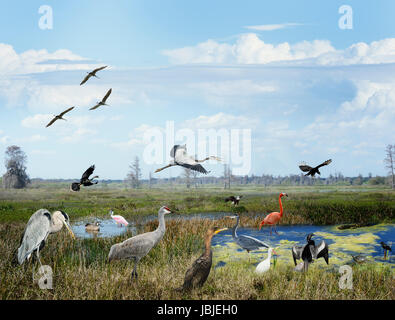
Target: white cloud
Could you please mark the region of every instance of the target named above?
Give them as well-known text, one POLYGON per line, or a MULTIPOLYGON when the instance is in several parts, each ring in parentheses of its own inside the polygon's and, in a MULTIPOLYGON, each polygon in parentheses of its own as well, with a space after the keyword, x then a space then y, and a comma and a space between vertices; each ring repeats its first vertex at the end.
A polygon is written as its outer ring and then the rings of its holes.
POLYGON ((282 29, 294 26, 299 26, 304 24, 296 23, 283 23, 281 24, 271 24, 263 25, 245 26, 244 28, 252 30, 263 31, 270 31, 282 29))
POLYGON ((221 112, 211 116, 202 115, 196 118, 187 120, 182 123, 182 127, 186 128, 195 129, 216 129, 225 128, 232 129, 230 128, 239 129, 251 129, 256 127, 259 122, 256 118, 250 118, 243 116, 237 116, 221 112))

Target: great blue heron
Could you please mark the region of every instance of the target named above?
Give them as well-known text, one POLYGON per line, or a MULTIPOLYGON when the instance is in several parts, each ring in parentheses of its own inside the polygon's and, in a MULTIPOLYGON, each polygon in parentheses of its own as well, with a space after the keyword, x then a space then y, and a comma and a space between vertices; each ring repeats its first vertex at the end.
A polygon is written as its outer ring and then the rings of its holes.
POLYGON ((202 160, 198 160, 191 156, 187 154, 186 144, 182 145, 176 145, 171 149, 170 156, 175 159, 173 160, 166 166, 158 169, 154 172, 156 173, 161 171, 172 166, 181 166, 201 173, 205 174, 209 173, 203 166, 198 163, 208 160, 214 160, 221 161, 221 159, 215 156, 210 156, 202 160))
POLYGON ((226 216, 229 218, 236 219, 236 224, 233 226, 232 231, 232 236, 234 240, 241 248, 245 249, 248 253, 253 250, 257 250, 265 248, 269 248, 269 245, 262 241, 250 236, 242 235, 239 236, 237 233, 237 229, 239 225, 239 215, 235 215, 233 216, 226 216))
POLYGON ((307 271, 310 263, 312 263, 313 259, 318 259, 322 257, 324 258, 327 264, 329 264, 329 256, 328 247, 327 243, 323 240, 317 245, 315 245, 315 241, 312 239, 313 233, 309 233, 306 238, 307 242, 304 246, 296 246, 292 247, 292 253, 295 266, 297 266, 296 260, 301 259, 303 260, 303 271, 307 271))
POLYGON ((38 260, 41 266, 39 255, 40 250, 42 250, 49 234, 55 233, 61 230, 63 225, 66 227, 73 239, 75 239, 74 233, 73 233, 69 224, 69 217, 64 211, 56 211, 51 215, 49 211, 45 209, 38 209, 30 218, 27 224, 22 237, 22 240, 17 252, 17 259, 19 264, 21 264, 26 260, 35 252, 38 260))
POLYGON ((275 254, 277 254, 274 250, 274 249, 270 247, 268 250, 268 254, 267 258, 260 262, 257 266, 255 270, 255 272, 259 274, 267 272, 270 269, 272 252, 275 254))
POLYGON ((74 109, 74 106, 64 111, 58 115, 54 115, 54 118, 45 126, 47 127, 51 126, 55 121, 60 120, 65 120, 65 121, 67 120, 63 118, 64 115, 73 109, 74 109))
POLYGON ((96 73, 101 70, 102 70, 108 66, 104 66, 102 67, 97 68, 90 72, 87 72, 87 74, 80 84, 81 85, 82 85, 86 82, 87 82, 89 78, 93 76, 93 77, 100 78, 96 76, 96 73))
POLYGON ((213 236, 218 233, 222 231, 227 230, 227 228, 223 228, 221 229, 217 227, 211 227, 207 232, 205 238, 205 250, 199 258, 193 262, 192 266, 186 272, 183 285, 177 290, 189 290, 194 288, 203 286, 209 275, 211 268, 212 264, 212 260, 211 241, 213 236))
POLYGON ((100 231, 100 223, 98 222, 94 222, 96 223, 87 223, 85 226, 85 230, 88 231, 93 231, 95 232, 100 231))
POLYGON ((137 280, 138 275, 137 272, 137 265, 140 260, 162 239, 165 233, 165 222, 164 215, 172 212, 168 207, 164 206, 159 209, 158 214, 159 225, 157 229, 151 232, 140 234, 126 240, 121 243, 115 244, 111 247, 108 258, 109 263, 114 260, 126 259, 130 259, 134 260, 134 267, 132 273, 132 279, 134 276, 137 280))
POLYGON ((95 181, 92 179, 99 178, 99 176, 95 176, 91 178, 89 178, 93 173, 95 169, 95 165, 91 165, 83 174, 80 180, 80 182, 75 182, 71 184, 71 191, 80 191, 80 187, 81 185, 86 186, 90 186, 98 183, 98 181, 95 181))
POLYGON ((111 89, 109 89, 105 96, 103 98, 100 102, 96 102, 98 103, 93 107, 88 110, 93 110, 98 108, 99 107, 103 105, 107 105, 106 102, 106 101, 110 95, 112 91, 112 87, 111 89))
POLYGON ((232 196, 225 198, 225 202, 233 202, 231 203, 235 206, 238 205, 240 200, 243 196, 241 195, 237 196, 232 196))
POLYGON ((312 167, 304 163, 300 164, 299 167, 303 172, 309 172, 304 176, 312 175, 310 176, 314 177, 316 173, 320 175, 321 174, 319 170, 320 167, 325 166, 331 163, 333 161, 330 159, 326 161, 315 167, 312 167))

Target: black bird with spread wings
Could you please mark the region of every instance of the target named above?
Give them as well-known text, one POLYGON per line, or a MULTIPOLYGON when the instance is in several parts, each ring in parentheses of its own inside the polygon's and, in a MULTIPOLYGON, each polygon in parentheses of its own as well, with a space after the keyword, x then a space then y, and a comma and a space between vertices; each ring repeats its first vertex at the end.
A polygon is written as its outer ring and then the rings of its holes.
POLYGON ((88 177, 91 175, 92 175, 95 169, 95 165, 92 165, 84 172, 80 180, 80 182, 75 182, 71 184, 71 190, 74 191, 80 191, 80 187, 81 185, 86 186, 90 186, 98 183, 98 181, 93 181, 93 179, 98 178, 99 178, 99 176, 95 176, 91 178, 88 177))
POLYGON ((232 196, 225 198, 225 202, 233 202, 231 203, 235 206, 238 205, 240 200, 243 196, 241 195, 239 196, 232 196))
POLYGON ((306 176, 310 175, 313 177, 314 177, 316 173, 320 175, 321 174, 319 170, 320 167, 325 166, 331 163, 333 161, 330 159, 326 161, 315 167, 312 167, 303 163, 299 165, 299 167, 303 172, 307 172, 308 173, 304 175, 306 176))
POLYGON ((106 102, 106 101, 110 95, 112 91, 112 87, 111 89, 109 89, 105 96, 103 98, 100 102, 96 102, 98 103, 93 107, 88 110, 93 110, 98 108, 99 107, 103 105, 107 105, 106 102))
POLYGON ((93 76, 93 77, 100 78, 96 76, 96 73, 101 70, 102 70, 108 66, 104 66, 102 67, 97 68, 92 71, 87 73, 87 74, 80 84, 81 85, 82 85, 86 82, 87 82, 89 78, 93 76))
POLYGON ((60 120, 65 120, 65 121, 67 120, 63 118, 64 115, 73 109, 74 109, 74 106, 64 111, 58 115, 54 116, 54 118, 45 126, 47 127, 51 126, 55 121, 60 120))

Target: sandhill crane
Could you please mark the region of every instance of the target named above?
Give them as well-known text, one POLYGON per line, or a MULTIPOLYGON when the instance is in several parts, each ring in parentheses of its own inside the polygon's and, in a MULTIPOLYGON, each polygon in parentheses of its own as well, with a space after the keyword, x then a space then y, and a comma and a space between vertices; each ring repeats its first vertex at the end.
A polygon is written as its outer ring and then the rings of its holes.
POLYGON ((198 163, 208 160, 214 160, 221 161, 221 159, 215 156, 210 156, 202 160, 198 160, 191 156, 187 154, 186 144, 182 145, 176 145, 171 149, 170 156, 175 159, 173 160, 166 166, 158 169, 154 172, 156 173, 161 171, 172 166, 181 166, 201 173, 205 174, 209 173, 203 166, 198 163))
POLYGON ((310 176, 314 177, 316 173, 320 175, 321 174, 319 170, 320 167, 328 165, 333 161, 330 159, 326 161, 315 167, 314 168, 304 163, 300 164, 299 167, 303 172, 309 172, 304 176, 312 175, 310 176))
POLYGON ((113 212, 114 214, 113 210, 109 210, 111 211, 109 212, 112 218, 116 223, 116 224, 120 226, 124 225, 125 227, 129 224, 125 218, 120 215, 114 215, 113 212))
POLYGON ((240 200, 243 196, 241 195, 239 196, 231 196, 227 198, 225 198, 225 202, 230 202, 228 201, 233 202, 231 203, 235 206, 238 205, 240 200))
POLYGON ((95 169, 95 165, 92 165, 84 172, 80 180, 80 182, 75 182, 71 184, 71 191, 80 191, 80 187, 81 185, 86 186, 90 186, 98 183, 98 181, 93 181, 93 179, 98 178, 99 178, 99 176, 95 176, 91 178, 88 177, 91 175, 92 175, 95 169))
POLYGON ((260 262, 257 266, 255 270, 255 272, 259 274, 267 272, 270 269, 272 252, 275 254, 277 254, 274 250, 274 249, 270 247, 268 250, 268 257, 264 260, 260 262))
POLYGON ((209 275, 211 269, 212 261, 211 241, 213 236, 217 234, 222 231, 227 230, 227 228, 223 228, 221 229, 217 227, 211 227, 207 232, 205 238, 205 250, 199 258, 193 262, 192 266, 186 272, 183 285, 177 290, 189 290, 194 288, 203 286, 209 275))
POLYGON ((106 101, 110 95, 112 91, 112 88, 110 88, 106 94, 100 102, 96 102, 98 103, 93 107, 88 110, 93 110, 98 108, 99 107, 103 105, 107 105, 106 102, 106 101))
POLYGON ((270 234, 271 236, 273 227, 274 225, 274 230, 277 235, 276 225, 281 219, 283 215, 283 209, 281 199, 284 196, 288 197, 288 194, 284 193, 280 193, 279 198, 279 200, 280 212, 273 212, 267 215, 260 224, 259 226, 259 230, 261 229, 263 225, 270 225, 270 234))
POLYGON ((130 259, 134 260, 134 267, 132 273, 132 278, 138 278, 137 269, 137 265, 140 260, 162 239, 164 235, 166 230, 165 225, 165 221, 164 216, 172 212, 168 207, 164 206, 159 209, 158 213, 159 227, 154 231, 145 233, 137 235, 122 242, 123 243, 114 244, 111 248, 109 253, 108 260, 110 262, 114 260, 125 259, 130 259))
POLYGON ((54 115, 54 118, 45 126, 47 127, 51 126, 55 121, 60 120, 65 120, 65 121, 67 120, 63 118, 64 115, 73 109, 74 109, 74 106, 64 111, 58 115, 54 115))
POLYGON ((93 77, 100 78, 96 76, 96 73, 101 70, 102 70, 108 66, 104 66, 102 67, 97 68, 90 72, 87 72, 87 74, 80 84, 81 85, 82 85, 86 82, 87 82, 89 78, 93 76, 93 77))
POLYGON ((39 255, 40 250, 42 250, 49 234, 55 233, 61 230, 63 225, 66 227, 73 239, 75 239, 74 233, 73 233, 69 224, 69 217, 64 211, 56 211, 51 215, 49 211, 45 209, 39 209, 30 217, 23 234, 20 246, 17 252, 17 262, 22 265, 25 260, 29 259, 34 251, 41 266, 39 255))

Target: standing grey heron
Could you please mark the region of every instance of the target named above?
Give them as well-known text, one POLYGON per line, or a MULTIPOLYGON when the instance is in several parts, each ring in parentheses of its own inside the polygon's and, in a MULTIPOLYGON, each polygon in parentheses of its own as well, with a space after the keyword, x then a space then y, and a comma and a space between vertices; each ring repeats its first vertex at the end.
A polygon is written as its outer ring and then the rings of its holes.
POLYGON ((172 212, 167 206, 163 206, 158 210, 158 215, 159 225, 157 229, 153 231, 137 235, 126 240, 121 243, 116 244, 112 245, 109 253, 108 260, 110 262, 114 260, 127 259, 134 260, 134 267, 132 273, 132 279, 138 277, 137 270, 137 265, 140 260, 149 253, 150 250, 162 239, 164 235, 166 230, 165 225, 165 221, 164 216, 172 212))
POLYGON ((96 102, 98 103, 93 107, 88 110, 93 110, 98 108, 99 107, 103 105, 107 105, 106 102, 106 101, 110 95, 112 91, 112 88, 110 88, 106 94, 100 102, 96 102))
POLYGON ((161 171, 172 166, 181 166, 201 173, 205 174, 209 173, 203 166, 198 163, 208 160, 214 160, 221 161, 221 159, 215 156, 209 156, 202 160, 198 160, 191 156, 187 154, 186 144, 182 145, 174 145, 170 152, 170 156, 173 158, 167 166, 158 169, 154 172, 156 173, 161 171))
POLYGON ((99 176, 95 176, 91 178, 89 178, 93 173, 95 169, 95 165, 91 165, 83 174, 81 177, 80 182, 75 182, 71 184, 70 190, 73 191, 77 192, 80 191, 80 187, 81 185, 86 186, 90 186, 98 183, 98 181, 95 181, 92 179, 99 178, 99 176))
POLYGON ((101 70, 102 70, 108 66, 104 66, 102 67, 97 68, 90 72, 87 72, 87 74, 80 84, 81 85, 82 85, 86 82, 87 82, 89 78, 93 76, 93 77, 100 78, 96 76, 96 73, 101 70))
POLYGON ((199 258, 193 262, 192 266, 188 269, 185 275, 183 286, 176 290, 180 291, 185 290, 189 290, 194 288, 203 286, 209 275, 211 269, 212 263, 212 258, 211 243, 212 237, 220 232, 229 229, 225 228, 211 227, 207 232, 205 238, 205 250, 199 258))
POLYGON ((58 115, 54 115, 54 118, 45 126, 47 127, 51 126, 55 121, 60 120, 65 120, 65 121, 67 120, 63 118, 64 115, 73 109, 74 109, 74 106, 64 111, 58 115))
POLYGON ((27 224, 22 237, 22 240, 17 252, 17 259, 19 264, 23 264, 25 260, 29 259, 34 251, 41 266, 41 262, 39 256, 39 252, 43 249, 48 235, 60 231, 64 224, 74 240, 75 238, 74 233, 73 233, 69 224, 69 217, 64 211, 56 211, 51 215, 49 211, 45 209, 38 209, 30 218, 27 224))
POLYGON ((245 249, 248 253, 253 250, 257 250, 265 248, 269 248, 269 245, 262 241, 250 236, 242 235, 237 235, 237 229, 239 225, 239 215, 234 215, 236 216, 226 216, 229 218, 236 219, 236 224, 233 226, 232 231, 232 236, 234 240, 241 248, 245 249))

